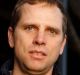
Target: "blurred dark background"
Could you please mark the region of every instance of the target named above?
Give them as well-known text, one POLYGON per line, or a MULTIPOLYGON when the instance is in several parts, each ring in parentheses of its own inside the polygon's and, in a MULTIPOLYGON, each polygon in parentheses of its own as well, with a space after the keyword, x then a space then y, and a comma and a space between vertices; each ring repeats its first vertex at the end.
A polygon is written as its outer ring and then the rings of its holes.
MULTIPOLYGON (((66 74, 64 73, 63 75, 70 75, 68 74, 73 75, 80 75, 80 70, 79 72, 80 68, 80 0, 60 0, 62 1, 65 8, 67 12, 68 18, 68 42, 66 50, 64 54, 65 58, 64 57, 63 62, 67 61, 66 62, 66 64, 64 63, 65 64, 67 66, 65 67, 66 69, 64 70, 68 70, 65 72, 67 72, 66 74)), ((12 53, 11 55, 12 50, 10 48, 8 44, 7 33, 8 28, 10 21, 11 13, 13 9, 15 4, 17 1, 18 0, 0 0, 0 66, 2 66, 2 65, 7 59, 12 57, 12 53)))
POLYGON ((10 21, 11 13, 17 0, 0 0, 0 66, 9 58, 11 57, 11 50, 8 44, 7 33, 8 28, 10 21))

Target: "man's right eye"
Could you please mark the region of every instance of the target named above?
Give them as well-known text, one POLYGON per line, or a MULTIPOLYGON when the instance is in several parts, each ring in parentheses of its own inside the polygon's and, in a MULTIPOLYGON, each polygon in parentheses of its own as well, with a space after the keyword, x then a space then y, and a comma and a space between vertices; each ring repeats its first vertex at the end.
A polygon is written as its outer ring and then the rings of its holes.
POLYGON ((33 25, 28 25, 23 28, 28 31, 32 31, 36 29, 37 28, 33 25))
POLYGON ((35 28, 32 26, 27 26, 26 29, 27 30, 31 31, 32 30, 35 28))

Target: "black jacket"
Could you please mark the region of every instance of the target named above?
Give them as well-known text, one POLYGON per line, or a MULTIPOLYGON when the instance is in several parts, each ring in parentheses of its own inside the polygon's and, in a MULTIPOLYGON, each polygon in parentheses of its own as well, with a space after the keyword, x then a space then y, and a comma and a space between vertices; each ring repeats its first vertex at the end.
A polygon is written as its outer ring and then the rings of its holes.
MULTIPOLYGON (((13 67, 11 61, 12 60, 9 60, 5 62, 2 66, 0 70, 0 75, 10 75, 10 71, 11 71, 13 67)), ((54 72, 52 73, 56 73, 52 75, 61 75, 59 70, 58 70, 56 66, 54 69, 54 72)))
POLYGON ((0 75, 10 75, 10 72, 12 65, 10 62, 12 61, 9 60, 7 61, 1 66, 0 71, 0 75))

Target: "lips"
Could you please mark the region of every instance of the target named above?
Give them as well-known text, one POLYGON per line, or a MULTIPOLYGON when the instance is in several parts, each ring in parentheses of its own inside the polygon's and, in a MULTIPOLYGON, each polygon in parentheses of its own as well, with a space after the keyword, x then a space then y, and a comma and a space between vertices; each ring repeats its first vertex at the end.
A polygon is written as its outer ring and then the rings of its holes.
POLYGON ((33 51, 29 51, 29 53, 32 59, 33 58, 39 60, 46 58, 44 57, 48 55, 46 53, 42 51, 32 50, 33 51))

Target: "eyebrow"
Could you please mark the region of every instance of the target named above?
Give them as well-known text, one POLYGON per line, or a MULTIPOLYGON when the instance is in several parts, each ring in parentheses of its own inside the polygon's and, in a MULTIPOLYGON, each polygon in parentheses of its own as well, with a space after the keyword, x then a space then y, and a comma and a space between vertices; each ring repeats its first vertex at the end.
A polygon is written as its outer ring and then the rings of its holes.
POLYGON ((25 27, 28 26, 32 26, 36 28, 38 28, 37 24, 30 23, 32 24, 28 23, 25 23, 21 25, 25 27))

